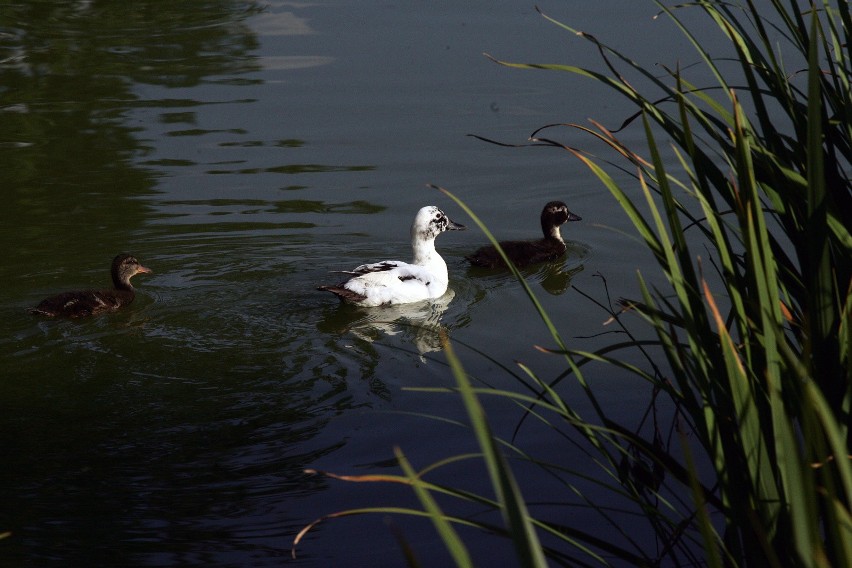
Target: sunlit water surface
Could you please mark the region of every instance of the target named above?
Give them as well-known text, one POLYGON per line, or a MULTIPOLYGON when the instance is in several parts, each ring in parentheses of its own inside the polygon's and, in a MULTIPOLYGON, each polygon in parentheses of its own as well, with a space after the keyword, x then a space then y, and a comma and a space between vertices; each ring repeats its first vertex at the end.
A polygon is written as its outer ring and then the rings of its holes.
MULTIPOLYGON (((472 133, 519 144, 539 125, 597 118, 617 126, 630 112, 614 95, 573 75, 510 70, 486 60, 483 51, 511 60, 599 65, 595 50, 518 2, 272 2, 5 2, 0 13, 0 234, 3 240, 0 414, 3 460, 0 476, 1 565, 379 566, 403 564, 395 534, 402 534, 429 567, 450 561, 429 522, 379 517, 328 520, 310 532, 291 560, 294 534, 320 516, 354 506, 417 505, 407 488, 353 484, 304 473, 309 468, 344 474, 398 471, 392 452, 399 446, 417 467, 476 447, 462 425, 425 418, 425 414, 464 421, 464 411, 455 395, 415 392, 405 388, 453 386, 439 338, 449 336, 478 385, 517 389, 518 359, 549 380, 565 370, 563 359, 533 349, 554 343, 519 285, 507 273, 469 270, 462 259, 486 239, 450 198, 425 185, 438 183, 465 199, 500 238, 536 237, 542 204, 559 198, 584 219, 565 228, 570 253, 560 262, 527 271, 527 280, 564 337, 592 350, 607 314, 571 289, 572 284, 606 303, 605 281, 614 297, 634 292, 635 269, 651 265, 608 192, 577 162, 558 149, 497 147, 465 135, 472 133), (439 303, 370 310, 347 307, 314 288, 361 262, 410 257, 408 229, 417 208, 435 203, 470 230, 440 235, 437 244, 450 269, 450 291, 439 303), (54 291, 107 285, 109 260, 120 251, 130 251, 155 272, 135 277, 138 298, 126 311, 86 320, 43 320, 25 310, 54 291)), ((556 1, 542 8, 578 27, 606 36, 645 62, 675 61, 665 46, 648 44, 674 28, 653 18, 653 3, 606 1, 568 7, 556 1)), ((633 422, 648 406, 648 387, 603 367, 595 377, 599 398, 633 422)), ((530 420, 519 430, 517 444, 581 470, 592 468, 530 420)), ((512 551, 504 540, 468 530, 470 547, 481 565, 508 562, 512 551)), ((466 463, 435 477, 490 494, 483 469, 466 463)), ((570 501, 574 496, 550 493, 549 481, 519 464, 519 477, 532 500, 570 501)), ((510 438, 523 413, 516 406, 487 401, 496 433, 510 438)), ((586 412, 580 390, 565 381, 559 389, 586 412)), ((565 128, 562 140, 577 146, 591 140, 565 128)), ((586 528, 601 520, 568 508, 586 528)), ((639 129, 623 135, 641 140, 639 129)))

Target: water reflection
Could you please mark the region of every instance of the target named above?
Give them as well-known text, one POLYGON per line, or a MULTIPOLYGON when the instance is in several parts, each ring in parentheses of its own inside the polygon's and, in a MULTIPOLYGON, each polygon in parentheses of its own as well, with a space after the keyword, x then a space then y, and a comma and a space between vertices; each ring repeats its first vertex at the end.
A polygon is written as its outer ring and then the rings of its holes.
POLYGON ((448 329, 441 321, 450 303, 455 296, 455 292, 451 287, 442 297, 435 300, 370 308, 363 308, 342 302, 336 309, 327 311, 324 317, 317 325, 317 329, 324 333, 349 334, 365 342, 370 343, 394 336, 401 336, 406 346, 413 346, 421 356, 431 352, 436 352, 442 350, 441 335, 448 333, 448 329))
MULTIPOLYGON (((271 565, 285 553, 281 535, 294 533, 305 521, 293 498, 321 489, 322 482, 305 476, 302 469, 344 446, 345 440, 313 441, 336 415, 364 405, 347 379, 364 376, 364 363, 343 352, 328 361, 315 357, 330 350, 313 337, 302 337, 299 322, 285 329, 269 316, 271 283, 257 274, 277 273, 268 242, 256 244, 263 231, 312 228, 314 224, 281 217, 307 211, 368 213, 380 207, 350 198, 338 205, 318 200, 247 199, 239 193, 204 194, 202 201, 168 197, 157 212, 152 205, 170 169, 205 169, 240 174, 348 173, 365 167, 296 163, 280 154, 304 146, 300 138, 253 132, 236 123, 255 98, 238 90, 262 85, 261 70, 293 70, 329 63, 329 58, 258 56, 259 38, 246 21, 264 10, 267 4, 223 0, 194 3, 110 0, 72 1, 4 1, 0 10, 0 231, 6 252, 0 275, 7 286, 0 349, 0 438, 4 459, 0 480, 0 533, 12 532, 0 542, 0 565, 271 565), (24 314, 23 308, 56 286, 76 286, 102 277, 101 270, 79 271, 126 247, 150 259, 158 278, 143 288, 129 312, 83 321, 38 321, 24 314), (164 220, 187 216, 208 217, 222 212, 239 214, 243 223, 186 226, 164 220), (272 157, 265 166, 242 165, 248 148, 266 149, 272 157), (233 159, 208 151, 210 138, 220 138, 212 147, 240 155, 233 159), (217 123, 231 111, 234 123, 217 123), (209 236, 228 232, 221 242, 209 236), (185 154, 167 149, 178 144, 185 154)), ((266 34, 310 34, 306 21, 281 14, 266 21, 266 34)))
POLYGON ((141 201, 126 200, 118 206, 115 198, 145 195, 155 186, 153 173, 134 166, 132 157, 145 149, 137 136, 138 127, 127 121, 127 109, 144 103, 133 86, 143 84, 171 87, 192 87, 208 81, 220 81, 260 69, 252 53, 258 46, 257 39, 244 20, 262 9, 258 2, 206 1, 191 8, 180 3, 103 1, 99 2, 4 2, 0 15, 0 130, 4 167, 0 169, 0 186, 6 188, 0 217, 8 227, 20 227, 35 248, 41 243, 64 242, 69 226, 87 227, 97 218, 98 230, 79 231, 75 236, 76 247, 97 249, 104 232, 121 234, 144 223, 145 207, 141 201))
POLYGON ((199 230, 199 225, 212 223, 207 217, 217 217, 216 224, 222 225, 228 223, 227 229, 223 226, 220 230, 234 231, 238 229, 259 231, 269 227, 292 228, 310 228, 316 225, 305 220, 305 214, 371 214, 383 211, 385 207, 364 201, 336 202, 309 200, 278 200, 222 198, 212 199, 176 199, 164 198, 157 201, 157 206, 152 208, 152 216, 169 225, 191 225, 190 230, 199 230), (282 221, 284 214, 298 214, 299 221, 282 221))
POLYGON ((566 270, 564 267, 548 266, 540 272, 540 284, 545 291, 552 295, 561 295, 569 289, 572 279, 584 269, 584 265, 580 265, 566 270))

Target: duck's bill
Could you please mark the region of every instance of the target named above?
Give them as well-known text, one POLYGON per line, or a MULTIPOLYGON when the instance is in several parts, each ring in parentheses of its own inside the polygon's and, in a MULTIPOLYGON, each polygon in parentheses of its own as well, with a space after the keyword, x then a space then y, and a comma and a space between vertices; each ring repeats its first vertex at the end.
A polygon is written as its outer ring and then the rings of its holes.
POLYGON ((141 265, 139 265, 137 269, 138 274, 139 273, 154 273, 151 269, 141 265))
POLYGON ((467 227, 461 224, 460 224, 448 219, 449 222, 447 228, 449 230, 465 230, 468 228, 467 227))
POLYGON ((569 212, 568 214, 567 221, 580 221, 583 219, 580 216, 569 212))

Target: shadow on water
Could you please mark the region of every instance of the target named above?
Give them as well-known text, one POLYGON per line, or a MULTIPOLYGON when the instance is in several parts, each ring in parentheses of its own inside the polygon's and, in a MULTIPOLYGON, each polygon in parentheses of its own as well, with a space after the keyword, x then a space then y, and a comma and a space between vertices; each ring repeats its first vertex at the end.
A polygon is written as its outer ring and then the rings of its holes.
POLYGON ((86 321, 36 320, 33 332, 14 347, 18 354, 5 358, 6 378, 0 386, 0 428, 5 459, 0 488, 4 504, 0 525, 13 534, 0 545, 0 556, 13 565, 54 560, 70 565, 184 564, 209 563, 223 566, 223 559, 280 558, 287 547, 281 536, 294 533, 305 520, 293 499, 325 487, 321 479, 305 477, 304 468, 343 446, 343 439, 321 445, 309 443, 339 414, 368 406, 370 396, 388 397, 375 369, 377 357, 364 350, 349 350, 332 339, 303 333, 314 325, 312 318, 270 312, 270 304, 216 309, 215 294, 202 292, 215 303, 207 307, 142 299, 132 310, 86 321))
MULTIPOLYGON (((279 252, 314 223, 279 220, 282 213, 374 213, 383 209, 362 200, 329 203, 319 200, 165 199, 152 206, 165 165, 185 167, 192 162, 145 162, 153 143, 133 117, 136 109, 156 109, 167 128, 193 121, 196 110, 206 104, 193 89, 206 85, 236 87, 258 84, 257 38, 244 21, 264 8, 253 2, 164 3, 160 2, 4 2, 0 15, 0 183, 3 188, 0 231, 7 254, 0 272, 6 286, 4 334, 0 344, 0 433, 4 462, 0 478, 0 534, 0 565, 46 565, 243 565, 283 558, 288 548, 282 537, 296 532, 305 521, 292 498, 322 489, 324 482, 305 476, 302 469, 343 445, 343 440, 318 447, 307 444, 339 413, 365 406, 348 381, 374 375, 375 357, 338 349, 335 344, 300 332, 314 327, 310 317, 284 319, 269 309, 281 267, 256 262, 268 258, 268 231, 295 230, 293 238, 275 242, 279 252), (106 258, 130 248, 156 271, 150 279, 137 279, 138 299, 127 311, 84 321, 38 320, 23 310, 45 294, 71 288, 107 285, 106 258), (223 226, 218 219, 184 229, 172 222, 161 230, 149 222, 185 217, 205 208, 204 216, 230 212, 243 219, 265 208, 275 220, 223 226), (222 251, 217 264, 206 260, 203 248, 222 251)), ((347 167, 296 164, 240 169, 283 175, 348 171, 347 167)), ((200 128, 180 131, 180 139, 196 141, 213 131, 200 128)), ((283 150, 301 147, 301 140, 272 145, 283 150)))

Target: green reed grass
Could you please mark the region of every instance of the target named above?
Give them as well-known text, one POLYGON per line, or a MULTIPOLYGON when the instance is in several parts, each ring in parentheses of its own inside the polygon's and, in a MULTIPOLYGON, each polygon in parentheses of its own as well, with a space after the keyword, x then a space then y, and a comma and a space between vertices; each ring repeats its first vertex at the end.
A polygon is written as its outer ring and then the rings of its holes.
MULTIPOLYGON (((668 286, 653 287, 640 275, 635 299, 623 299, 618 309, 598 301, 628 339, 591 353, 565 342, 521 274, 512 268, 556 345, 547 351, 565 357, 565 373, 548 383, 523 365, 519 381, 529 393, 474 387, 449 341, 444 348, 453 373, 481 454, 450 458, 418 472, 398 453, 405 476, 349 478, 358 481, 389 481, 411 485, 424 508, 397 513, 430 516, 458 566, 471 565, 471 559, 453 526, 461 523, 511 538, 521 566, 542 566, 548 561, 563 565, 852 566, 852 370, 850 366, 852 306, 852 85, 852 14, 846 1, 812 3, 772 1, 735 3, 699 0, 673 8, 656 3, 689 40, 713 83, 699 87, 680 69, 669 69, 661 78, 597 39, 545 15, 545 19, 591 43, 600 53, 605 72, 563 64, 498 63, 513 68, 566 72, 599 81, 634 103, 637 110, 621 127, 642 127, 647 144, 632 149, 600 123, 547 125, 532 133, 530 145, 557 147, 584 164, 615 198, 656 260, 668 286), (512 401, 553 434, 554 446, 583 456, 600 469, 594 477, 531 454, 492 433, 481 401, 489 396, 512 401), (609 524, 613 538, 545 518, 524 502, 522 481, 513 476, 512 462, 532 464, 564 488, 564 493, 609 524), (652 385, 653 429, 624 425, 596 396, 589 380, 603 365, 615 365, 652 385), (424 477, 443 467, 465 461, 485 462, 493 497, 427 483, 424 477), (732 71, 704 49, 678 16, 685 9, 700 10, 729 41, 736 64, 732 71), (577 129, 606 144, 621 163, 603 160, 555 140, 561 128, 577 129), (480 505, 497 514, 488 520, 462 519, 445 514, 434 495, 480 505), (575 403, 560 396, 559 382, 574 379, 582 388, 594 416, 581 416, 575 403), (624 515, 639 515, 656 539, 637 538, 623 523, 624 515), (677 410, 668 430, 657 422, 656 402, 663 397, 677 410), (609 169, 633 169, 635 184, 616 183, 609 169), (655 340, 638 341, 630 330, 637 325, 652 330, 655 340), (627 362, 624 355, 632 350, 644 354, 645 366, 627 362), (636 77, 656 91, 653 96, 638 91, 636 77), (606 503, 580 488, 594 484, 606 503)), ((497 242, 471 209, 453 193, 443 190, 472 217, 493 244, 497 242)), ((445 395, 448 389, 421 389, 445 395)))

